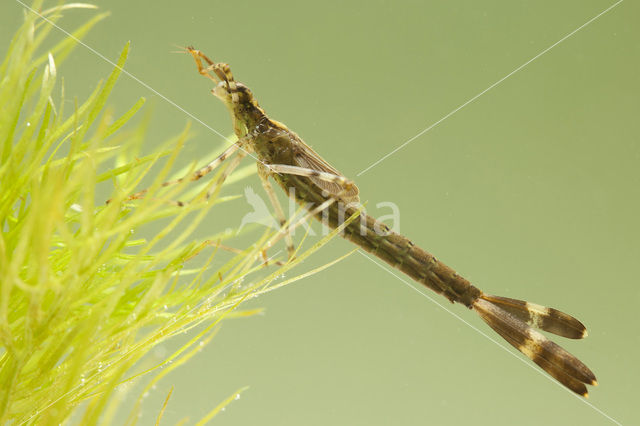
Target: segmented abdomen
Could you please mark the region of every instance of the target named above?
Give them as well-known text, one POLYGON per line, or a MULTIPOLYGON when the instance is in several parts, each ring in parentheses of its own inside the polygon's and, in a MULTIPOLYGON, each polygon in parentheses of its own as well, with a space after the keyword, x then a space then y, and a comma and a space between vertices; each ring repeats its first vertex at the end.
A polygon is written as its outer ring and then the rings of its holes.
MULTIPOLYGON (((446 265, 439 261, 431 254, 414 244, 407 238, 390 230, 385 224, 368 215, 362 214, 346 226, 342 236, 356 244, 363 249, 381 259, 437 293, 442 294, 452 302, 458 302, 470 308, 475 300, 483 293, 446 265)), ((296 201, 302 204, 310 204, 309 209, 319 206, 326 198, 314 191, 307 178, 279 175, 275 180, 290 194, 289 188, 293 187, 296 201)), ((345 220, 357 212, 357 208, 345 206, 339 202, 335 202, 323 213, 317 213, 316 218, 334 229, 342 224, 345 220)))

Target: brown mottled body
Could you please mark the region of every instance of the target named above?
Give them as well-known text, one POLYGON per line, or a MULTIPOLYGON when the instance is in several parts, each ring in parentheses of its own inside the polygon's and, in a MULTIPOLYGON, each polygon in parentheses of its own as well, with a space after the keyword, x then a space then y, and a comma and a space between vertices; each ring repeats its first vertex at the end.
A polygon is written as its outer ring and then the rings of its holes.
MULTIPOLYGON (((470 308, 482 292, 433 256, 413 243, 407 238, 390 230, 386 225, 365 214, 362 214, 344 228, 344 237, 436 292, 442 294, 452 302, 461 303, 470 308)), ((327 222, 330 227, 334 229, 359 210, 359 200, 357 195, 341 196, 337 193, 327 194, 326 188, 319 188, 312 177, 283 174, 272 174, 273 179, 289 194, 293 194, 296 201, 311 209, 321 206, 331 196, 341 199, 327 207, 327 212, 320 212, 315 215, 318 220, 327 222)), ((268 164, 285 164, 298 166, 301 162, 295 157, 308 155, 310 148, 304 144, 298 136, 279 123, 271 121, 265 115, 257 118, 262 111, 255 110, 252 114, 257 125, 256 135, 253 139, 253 150, 261 160, 268 164)))
MULTIPOLYGON (((343 236, 435 292, 443 295, 452 302, 456 302, 476 311, 483 320, 509 343, 531 359, 566 387, 579 394, 587 396, 586 384, 596 385, 595 375, 581 361, 534 329, 535 328, 569 338, 578 339, 586 336, 586 329, 580 321, 558 310, 519 300, 485 294, 450 268, 403 236, 388 229, 386 225, 367 215, 362 214, 344 228, 343 236)), ((198 179, 215 167, 236 149, 243 150, 240 154, 255 153, 263 183, 273 202, 277 204, 277 197, 273 196, 268 177, 272 177, 291 197, 315 213, 316 217, 334 229, 360 209, 359 191, 355 185, 324 160, 283 124, 268 118, 247 87, 235 80, 227 64, 216 63, 194 48, 186 48, 195 60, 200 73, 216 83, 212 93, 224 102, 231 114, 234 129, 239 141, 220 157, 193 175, 191 179, 198 179)), ((284 223, 280 206, 276 204, 280 222, 284 223)))

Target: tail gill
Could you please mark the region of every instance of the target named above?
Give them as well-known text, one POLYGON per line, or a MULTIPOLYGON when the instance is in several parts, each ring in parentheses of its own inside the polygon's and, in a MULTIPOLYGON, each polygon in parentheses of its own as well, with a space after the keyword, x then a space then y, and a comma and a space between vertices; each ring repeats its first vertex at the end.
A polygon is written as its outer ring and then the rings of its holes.
POLYGON ((566 387, 587 398, 588 394, 585 384, 597 385, 595 376, 588 367, 577 358, 533 328, 533 327, 568 338, 579 339, 587 335, 586 329, 581 322, 569 315, 557 310, 519 300, 484 294, 474 301, 472 307, 488 325, 504 338, 507 342, 523 353, 566 387))

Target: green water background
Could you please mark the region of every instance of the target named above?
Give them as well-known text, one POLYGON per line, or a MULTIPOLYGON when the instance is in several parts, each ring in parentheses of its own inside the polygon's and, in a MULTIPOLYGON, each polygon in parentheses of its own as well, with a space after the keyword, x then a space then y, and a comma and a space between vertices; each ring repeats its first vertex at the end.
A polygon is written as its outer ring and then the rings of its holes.
MULTIPOLYGON (((373 214, 376 202, 393 201, 401 210, 401 231, 487 292, 553 305, 579 317, 590 328, 587 340, 560 342, 592 367, 601 385, 591 390, 590 404, 624 424, 640 423, 636 399, 640 367, 638 260, 640 256, 639 32, 637 3, 625 1, 360 176, 359 172, 439 120, 613 4, 609 1, 515 1, 233 2, 186 0, 168 3, 115 0, 99 4, 113 14, 86 37, 87 44, 114 61, 127 39, 133 44, 126 70, 221 133, 232 132, 228 113, 208 92, 211 85, 195 73, 191 58, 171 53, 177 45, 195 45, 217 60, 230 63, 237 79, 249 85, 268 114, 289 126, 347 176, 355 179, 373 214)), ((252 387, 215 420, 218 425, 304 425, 531 424, 612 424, 604 416, 357 253, 330 270, 251 302, 252 307, 266 307, 265 315, 225 323, 215 340, 189 363, 164 379, 146 400, 141 424, 152 424, 170 386, 176 385, 163 422, 171 425, 186 416, 196 420, 240 386, 252 387)), ((140 96, 148 97, 155 113, 147 147, 180 131, 189 117, 132 79, 122 75, 110 104, 122 112, 140 96)), ((59 70, 65 77, 67 95, 83 98, 112 67, 82 46, 59 70)), ((196 136, 184 149, 183 165, 223 141, 201 124, 193 123, 196 136)), ((24 7, 12 0, 0 4, 1 53, 20 22, 24 7)), ((213 217, 204 225, 212 230, 237 224, 250 207, 238 199, 224 219, 213 217)), ((352 249, 348 242, 335 239, 302 269, 309 269, 352 249)), ((503 343, 472 313, 437 296, 439 304, 503 343)), ((93 14, 89 10, 68 12, 59 25, 70 30, 93 14)), ((230 189, 240 194, 246 185, 261 190, 256 176, 230 189)))

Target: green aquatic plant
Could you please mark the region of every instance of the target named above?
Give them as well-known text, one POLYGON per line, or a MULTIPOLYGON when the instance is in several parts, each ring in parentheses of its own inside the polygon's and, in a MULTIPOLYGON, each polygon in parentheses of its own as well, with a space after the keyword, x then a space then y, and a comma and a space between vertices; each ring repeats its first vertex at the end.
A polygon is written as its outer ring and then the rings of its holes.
MULTIPOLYGON (((118 390, 144 376, 147 384, 130 413, 129 423, 136 423, 144 394, 167 373, 183 364, 211 340, 222 318, 255 314, 237 309, 244 301, 326 268, 338 260, 285 280, 282 275, 305 259, 342 229, 337 229, 303 252, 299 247, 295 260, 264 268, 261 255, 282 236, 281 230, 270 229, 220 267, 211 267, 221 242, 237 234, 233 228, 212 235, 200 236, 193 232, 210 211, 238 196, 221 196, 216 177, 200 185, 164 187, 160 184, 170 176, 175 159, 189 134, 189 127, 148 156, 137 156, 146 132, 146 119, 133 126, 129 121, 145 103, 141 98, 118 118, 105 106, 127 58, 129 48, 126 44, 111 74, 82 102, 76 101, 70 114, 63 109, 68 102, 56 67, 68 56, 82 36, 107 14, 96 15, 49 50, 40 51, 53 27, 41 17, 56 22, 66 9, 91 6, 73 3, 41 10, 42 2, 37 0, 23 21, 9 45, 0 69, 0 246, 0 424, 59 424, 73 419, 83 424, 110 423, 122 409, 118 390), (196 327, 189 341, 157 363, 141 362, 154 346, 196 327), (147 197, 133 204, 126 198, 151 171, 155 172, 147 197), (163 229, 148 238, 135 237, 138 229, 154 223, 163 229), (193 202, 179 208, 166 201, 187 194, 193 202), (109 204, 98 193, 99 186, 116 187, 109 204), (208 259, 195 267, 193 257, 207 254, 208 259), (213 188, 213 196, 208 200, 202 195, 213 188), (155 176, 160 159, 167 160, 155 176)), ((240 389, 214 408, 201 422, 208 420, 245 388, 240 389)), ((252 165, 233 174, 228 182, 244 178, 256 168, 252 165)), ((155 407, 159 418, 165 407, 155 407)))

